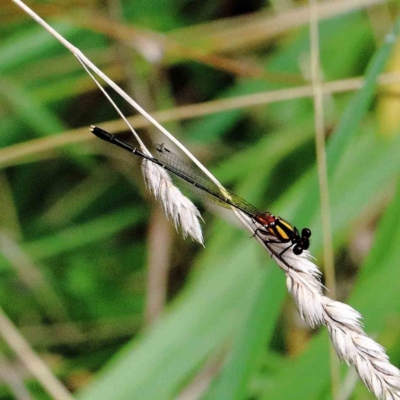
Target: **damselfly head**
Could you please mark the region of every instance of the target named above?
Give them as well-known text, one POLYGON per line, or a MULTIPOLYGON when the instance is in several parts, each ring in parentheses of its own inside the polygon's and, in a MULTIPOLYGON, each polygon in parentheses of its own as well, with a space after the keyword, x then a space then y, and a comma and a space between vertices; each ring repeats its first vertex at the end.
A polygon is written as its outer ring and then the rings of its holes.
POLYGON ((309 247, 310 243, 309 239, 311 235, 311 230, 307 228, 302 229, 301 238, 299 234, 299 233, 295 227, 295 232, 296 232, 295 236, 292 240, 293 243, 296 243, 293 249, 294 254, 299 255, 304 251, 302 250, 307 250, 309 247))

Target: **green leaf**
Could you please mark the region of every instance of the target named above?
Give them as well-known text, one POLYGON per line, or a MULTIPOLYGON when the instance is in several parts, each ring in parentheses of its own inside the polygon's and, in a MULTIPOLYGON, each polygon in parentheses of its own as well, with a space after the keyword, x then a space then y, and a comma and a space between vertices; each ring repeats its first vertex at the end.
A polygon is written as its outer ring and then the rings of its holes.
POLYGON ((39 240, 23 244, 23 249, 35 260, 39 260, 51 257, 65 252, 74 250, 85 246, 91 243, 106 239, 125 228, 141 220, 144 216, 140 209, 135 207, 121 210, 96 219, 87 223, 65 229, 57 233, 39 240))
POLYGON ((254 273, 257 263, 253 243, 247 241, 247 245, 237 247, 222 265, 216 265, 198 280, 187 286, 174 305, 151 329, 143 334, 139 341, 134 341, 123 349, 97 378, 98 379, 78 397, 83 400, 90 400, 139 398, 143 400, 174 399, 182 385, 193 372, 230 336, 236 331, 242 320, 243 312, 249 307, 249 302, 254 296, 254 286, 259 275, 254 273))
POLYGON ((260 360, 265 348, 265 344, 270 342, 275 328, 283 300, 286 296, 286 291, 282 285, 276 285, 281 279, 282 272, 277 268, 270 268, 262 272, 261 278, 257 285, 257 289, 250 308, 244 317, 244 321, 238 336, 236 339, 234 347, 216 385, 208 396, 204 400, 234 400, 245 399, 249 390, 249 384, 260 364, 260 360))

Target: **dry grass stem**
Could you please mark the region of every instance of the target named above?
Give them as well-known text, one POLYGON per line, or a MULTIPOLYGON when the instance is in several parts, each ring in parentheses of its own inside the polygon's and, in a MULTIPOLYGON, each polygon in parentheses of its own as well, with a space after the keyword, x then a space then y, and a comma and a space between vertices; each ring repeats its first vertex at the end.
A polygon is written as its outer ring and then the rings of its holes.
MULTIPOLYGON (((309 4, 310 22, 310 54, 311 74, 314 102, 314 119, 316 150, 317 168, 319 187, 321 210, 321 215, 323 242, 323 250, 324 268, 327 286, 330 291, 332 298, 336 299, 336 286, 335 279, 334 258, 331 229, 330 208, 329 191, 327 171, 327 165, 325 139, 324 112, 323 105, 323 95, 321 85, 319 31, 319 22, 318 5, 317 0, 310 0, 309 4)), ((330 352, 331 380, 332 396, 335 400, 339 400, 340 374, 339 363, 331 347, 330 352)))
POLYGON ((0 308, 0 333, 7 344, 16 354, 30 372, 40 383, 50 396, 52 398, 56 400, 72 400, 73 398, 64 386, 56 378, 48 367, 32 349, 24 338, 20 334, 18 330, 0 308))
POLYGON ((23 374, 18 370, 18 366, 14 365, 11 361, 7 360, 4 354, 0 351, 0 378, 9 388, 12 394, 16 400, 33 400, 33 398, 30 394, 28 388, 25 386, 23 374))
POLYGON ((288 84, 295 84, 304 83, 304 79, 301 76, 293 74, 267 71, 254 62, 230 58, 215 54, 211 54, 207 51, 202 50, 180 44, 177 40, 170 38, 168 34, 164 34, 118 23, 106 17, 91 14, 89 19, 87 16, 80 18, 74 18, 72 22, 81 26, 86 27, 94 31, 99 32, 123 42, 127 46, 132 47, 146 59, 149 63, 159 63, 166 59, 190 59, 240 77, 250 77, 288 84))
MULTIPOLYGON (((38 5, 41 14, 47 16, 59 15, 63 11, 63 19, 69 19, 73 23, 124 41, 128 45, 134 47, 144 58, 153 63, 162 61, 173 62, 177 59, 190 59, 239 76, 247 76, 287 83, 298 83, 302 81, 301 77, 266 71, 255 64, 248 61, 232 59, 217 53, 223 53, 246 49, 259 45, 263 45, 270 40, 292 29, 305 25, 309 22, 307 6, 298 6, 275 15, 268 12, 257 12, 249 15, 230 18, 180 29, 164 34, 132 26, 127 26, 117 23, 113 20, 91 12, 90 18, 85 14, 77 14, 75 9, 74 16, 69 18, 65 16, 65 9, 60 10, 53 6, 38 5), (200 50, 198 46, 198 38, 202 38, 200 50)), ((326 1, 317 5, 320 20, 330 18, 346 13, 385 3, 384 0, 363 0, 353 1, 343 0, 341 1, 326 1)))
POLYGON ((162 214, 162 210, 158 207, 154 207, 149 225, 148 238, 148 242, 147 281, 145 319, 145 324, 150 325, 158 318, 162 312, 166 303, 168 282, 168 270, 170 263, 170 257, 172 248, 173 238, 170 231, 171 227, 162 214))
POLYGON ((56 291, 50 284, 42 273, 39 267, 35 265, 29 257, 21 248, 18 243, 13 240, 6 232, 0 230, 0 251, 14 269, 21 281, 27 287, 31 290, 38 302, 46 312, 48 317, 53 321, 64 321, 69 319, 67 310, 56 291))
MULTIPOLYGON (((34 346, 46 349, 53 346, 65 346, 84 345, 125 338, 130 338, 140 328, 142 321, 136 316, 131 314, 123 317, 108 318, 90 322, 60 323, 22 326, 18 329, 29 341, 34 346), (78 330, 85 333, 77 333, 78 330)), ((135 278, 140 281, 140 276, 135 278)))
MULTIPOLYGON (((272 15, 268 12, 262 12, 225 20, 218 20, 214 22, 202 24, 195 27, 183 28, 169 35, 170 38, 176 39, 180 44, 197 42, 201 37, 201 43, 208 43, 208 52, 228 52, 233 51, 237 52, 243 49, 247 49, 263 44, 270 39, 278 36, 291 29, 299 27, 309 23, 309 10, 307 5, 303 6, 295 7, 276 15, 272 15)), ((384 4, 384 0, 333 0, 321 2, 318 6, 318 14, 320 19, 332 18, 339 15, 366 8, 376 4, 384 4)))
MULTIPOLYGON (((153 113, 155 119, 162 123, 173 121, 184 120, 210 115, 215 113, 237 109, 242 109, 284 101, 302 98, 313 97, 312 86, 302 86, 300 87, 273 91, 241 96, 178 107, 170 110, 160 111, 153 113)), ((0 150, 0 168, 18 164, 27 160, 34 161, 37 157, 40 161, 44 154, 69 145, 87 142, 92 140, 93 136, 87 134, 87 128, 85 127, 64 132, 64 133, 48 137, 36 139, 6 147, 0 150)), ((365 80, 361 77, 330 82, 322 84, 322 90, 324 94, 349 92, 358 89, 363 86, 365 80)), ((391 85, 400 82, 400 73, 387 73, 380 76, 378 83, 382 86, 391 85)), ((111 132, 116 132, 126 130, 126 123, 119 119, 102 124, 103 128, 111 132)), ((129 123, 136 129, 152 126, 150 121, 141 116, 128 117, 129 123)))
POLYGON ((334 263, 331 230, 329 190, 328 182, 325 137, 324 115, 323 102, 323 93, 321 88, 319 38, 317 6, 316 0, 310 0, 310 33, 311 55, 311 73, 314 102, 314 120, 315 134, 317 166, 321 207, 321 217, 323 232, 324 263, 327 286, 333 298, 336 298, 334 263))

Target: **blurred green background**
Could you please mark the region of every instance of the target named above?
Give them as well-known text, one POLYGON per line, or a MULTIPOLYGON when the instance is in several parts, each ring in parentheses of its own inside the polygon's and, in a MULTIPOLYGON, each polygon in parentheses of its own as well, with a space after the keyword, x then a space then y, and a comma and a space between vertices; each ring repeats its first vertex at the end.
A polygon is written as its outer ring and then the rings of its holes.
MULTIPOLYGON (((0 362, 0 399, 67 398, 63 393, 50 395, 23 365, 30 356, 10 349, 21 334, 69 391, 82 400, 121 399, 231 400, 236 399, 331 399, 329 340, 325 329, 312 330, 302 322, 285 287, 285 276, 228 211, 197 203, 204 217, 205 248, 180 236, 145 189, 137 159, 94 138, 87 128, 94 123, 133 141, 115 112, 72 54, 9 1, 0 4, 0 274, 1 335, 0 362), (16 325, 7 337, 7 317, 16 325)), ((322 233, 316 168, 314 115, 310 68, 309 3, 298 1, 182 0, 110 1, 29 2, 30 6, 168 128, 228 187, 257 206, 312 230, 311 252, 322 270, 322 233)), ((400 60, 396 32, 387 37, 400 14, 398 1, 347 1, 319 2, 320 55, 330 193, 332 228, 338 299, 355 307, 364 317, 366 332, 386 347, 394 365, 400 366, 400 189, 399 183, 400 161, 400 60)), ((342 399, 372 399, 353 371, 341 366, 342 399)), ((148 144, 168 141, 149 126, 126 103, 113 96, 148 144)))

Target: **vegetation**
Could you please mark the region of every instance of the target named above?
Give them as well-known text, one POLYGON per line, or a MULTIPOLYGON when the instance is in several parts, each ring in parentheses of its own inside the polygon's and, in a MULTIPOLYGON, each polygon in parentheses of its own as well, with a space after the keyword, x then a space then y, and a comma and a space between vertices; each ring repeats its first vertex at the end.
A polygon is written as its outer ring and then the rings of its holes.
MULTIPOLYGON (((229 211, 198 203, 204 219, 205 248, 179 236, 145 188, 137 159, 96 139, 88 130, 93 123, 133 141, 125 125, 73 55, 11 2, 1 5, 0 80, 0 302, 0 331, 2 339, 0 351, 0 399, 55 398, 67 398, 52 391, 19 364, 29 363, 35 353, 15 351, 21 334, 73 395, 83 400, 238 399, 330 399, 332 395, 328 334, 324 328, 316 331, 303 324, 287 292, 283 273, 229 211), (7 336, 8 318, 16 325, 7 336)), ((310 250, 324 272, 323 241, 315 143, 315 118, 310 61, 310 18, 307 2, 184 1, 111 1, 105 4, 70 1, 66 5, 36 2, 29 5, 181 140, 226 186, 253 204, 312 231, 310 250)), ((394 34, 388 35, 400 14, 399 4, 389 1, 318 2, 320 55, 332 240, 335 257, 336 297, 362 313, 366 332, 386 348, 393 364, 400 366, 400 249, 400 185, 400 155, 399 45, 394 34)), ((356 400, 374 398, 346 366, 340 368, 342 398, 356 400)), ((169 142, 121 100, 116 100, 147 143, 169 142)))

